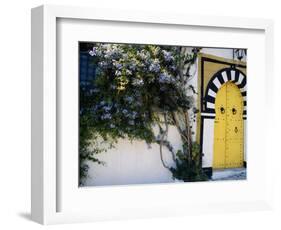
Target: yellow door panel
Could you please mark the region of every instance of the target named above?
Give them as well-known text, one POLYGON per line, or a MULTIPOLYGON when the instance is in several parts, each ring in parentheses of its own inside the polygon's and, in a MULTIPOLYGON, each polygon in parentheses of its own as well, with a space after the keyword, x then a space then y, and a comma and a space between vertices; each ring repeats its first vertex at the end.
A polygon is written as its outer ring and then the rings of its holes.
POLYGON ((216 96, 215 110, 216 114, 214 126, 215 128, 215 137, 214 143, 215 141, 214 150, 215 154, 214 155, 214 163, 213 167, 216 168, 223 168, 225 165, 225 148, 226 148, 225 144, 226 132, 225 128, 226 126, 226 87, 227 86, 223 85, 218 92, 216 96))
POLYGON ((227 114, 226 112, 227 119, 227 123, 226 128, 227 126, 226 137, 226 157, 227 155, 226 164, 226 168, 237 167, 242 167, 243 165, 243 127, 243 99, 239 89, 234 83, 227 83, 227 94, 226 98, 227 104, 227 114))
POLYGON ((220 88, 216 96, 215 108, 216 112, 214 138, 214 153, 213 168, 229 168, 242 167, 243 165, 244 136, 243 117, 243 99, 240 92, 239 88, 233 83, 227 82, 220 88), (224 119, 222 122, 222 118, 224 119))

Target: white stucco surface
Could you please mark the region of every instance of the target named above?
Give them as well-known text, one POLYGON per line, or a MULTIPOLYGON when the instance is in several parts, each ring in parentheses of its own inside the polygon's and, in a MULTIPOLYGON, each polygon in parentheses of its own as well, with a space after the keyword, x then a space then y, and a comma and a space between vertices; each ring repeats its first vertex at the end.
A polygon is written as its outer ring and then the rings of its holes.
MULTIPOLYGON (((107 152, 98 155, 98 159, 105 162, 105 165, 99 165, 95 163, 89 162, 89 177, 86 181, 85 186, 102 185, 111 185, 134 184, 159 183, 165 183, 173 181, 171 172, 163 167, 160 159, 159 144, 153 144, 149 147, 144 141, 135 141, 131 142, 121 138, 115 148, 110 150, 107 152)), ((181 139, 175 127, 169 126, 169 134, 168 138, 175 149, 181 149, 181 139)), ((163 151, 163 156, 164 160, 170 167, 174 165, 171 154, 164 146, 163 151)))
POLYGON ((223 49, 213 48, 204 48, 200 51, 203 53, 213 55, 220 57, 231 59, 233 58, 233 50, 231 49, 225 49, 221 48, 223 49))
POLYGON ((214 134, 214 119, 204 119, 203 139, 203 144, 202 151, 204 155, 203 154, 202 162, 202 166, 205 167, 212 167, 213 157, 213 152, 214 134))

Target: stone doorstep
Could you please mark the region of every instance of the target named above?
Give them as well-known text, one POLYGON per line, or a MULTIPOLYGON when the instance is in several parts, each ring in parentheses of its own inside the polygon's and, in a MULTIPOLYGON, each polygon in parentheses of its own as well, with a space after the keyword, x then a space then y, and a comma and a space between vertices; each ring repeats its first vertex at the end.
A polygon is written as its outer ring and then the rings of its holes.
POLYGON ((234 179, 232 180, 246 179, 246 168, 232 168, 230 169, 223 169, 213 170, 212 180, 229 180, 234 179))

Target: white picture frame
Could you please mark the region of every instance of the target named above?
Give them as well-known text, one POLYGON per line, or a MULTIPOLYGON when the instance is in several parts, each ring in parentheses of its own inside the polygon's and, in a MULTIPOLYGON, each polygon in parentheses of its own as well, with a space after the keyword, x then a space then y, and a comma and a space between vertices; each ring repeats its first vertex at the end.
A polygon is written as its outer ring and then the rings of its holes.
MULTIPOLYGON (((263 148, 255 147, 249 139, 249 153, 252 157, 252 162, 259 164, 264 160, 262 177, 260 181, 255 179, 252 185, 248 188, 246 183, 250 183, 252 178, 260 175, 256 167, 251 167, 251 158, 249 164, 250 182, 232 185, 231 182, 210 185, 210 183, 199 183, 195 185, 169 184, 148 186, 142 185, 128 187, 124 186, 101 188, 95 190, 85 189, 82 196, 71 196, 77 191, 69 191, 65 189, 63 193, 58 192, 63 183, 57 175, 61 170, 57 153, 58 148, 57 131, 58 127, 57 116, 58 111, 57 96, 60 89, 57 84, 58 65, 57 58, 57 23, 59 19, 98 21, 107 23, 120 22, 124 24, 148 25, 152 28, 162 27, 177 28, 183 29, 186 27, 199 28, 203 30, 212 28, 221 30, 230 31, 238 29, 246 33, 257 31, 263 35, 260 41, 264 56, 259 62, 261 70, 259 74, 260 82, 265 81, 266 85, 249 80, 249 85, 256 85, 252 88, 252 98, 257 94, 256 90, 261 89, 258 96, 263 99, 258 102, 268 110, 274 110, 273 86, 274 85, 273 64, 273 24, 272 20, 258 19, 181 15, 167 14, 156 12, 120 11, 101 9, 45 5, 32 9, 32 166, 31 211, 33 220, 42 224, 52 224, 101 220, 161 216, 182 215, 196 213, 255 210, 268 209, 272 207, 272 188, 273 184, 271 163, 274 157, 270 152, 270 136, 265 137, 263 148), (228 189, 236 190, 241 188, 241 194, 235 199, 223 199, 219 201, 214 196, 213 200, 208 197, 203 199, 199 197, 207 193, 202 192, 210 189, 210 193, 215 193, 219 190, 228 189), (95 201, 95 208, 86 207, 88 199, 93 193, 106 202, 95 201), (66 196, 66 202, 74 202, 67 204, 68 209, 60 210, 59 205, 61 196, 66 196), (250 152, 265 152, 263 158, 258 158, 250 152), (111 198, 113 194, 118 194, 119 203, 111 198), (193 195, 192 199, 181 202, 182 197, 190 197, 193 195), (250 195, 255 189, 259 191, 249 200, 250 195), (159 201, 163 198, 167 199, 164 205, 159 201), (249 194, 244 196, 242 192, 247 190, 249 194), (176 199, 167 198, 169 193, 171 197, 176 197, 176 199), (149 194, 156 196, 149 199, 149 194), (139 196, 138 200, 133 198, 139 196)), ((274 126, 266 113, 261 111, 255 120, 252 114, 258 111, 258 103, 253 103, 249 108, 249 133, 254 136, 254 129, 259 117, 267 120, 267 126, 262 128, 262 132, 270 133, 274 126)), ((256 72, 249 64, 249 74, 256 72)), ((212 42, 210 46, 214 46, 223 40, 218 39, 217 43, 212 42)), ((250 106, 251 104, 251 92, 248 98, 250 106)), ((68 164, 75 164, 75 160, 70 160, 68 164)), ((249 54, 249 58, 258 59, 249 54)), ((126 33, 123 37, 126 42, 126 33)), ((152 42, 158 41, 156 37, 152 42)), ((239 40, 234 42, 239 45, 239 40)))

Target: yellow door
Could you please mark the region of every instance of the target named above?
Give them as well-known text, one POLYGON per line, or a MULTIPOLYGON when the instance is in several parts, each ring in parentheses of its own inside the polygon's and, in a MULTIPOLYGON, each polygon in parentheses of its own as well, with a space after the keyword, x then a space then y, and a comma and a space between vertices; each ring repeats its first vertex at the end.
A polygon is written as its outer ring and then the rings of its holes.
POLYGON ((235 84, 231 82, 227 82, 220 88, 216 96, 215 105, 215 113, 216 113, 214 129, 214 147, 213 168, 234 168, 243 166, 244 137, 243 118, 243 99, 239 89, 235 84))

